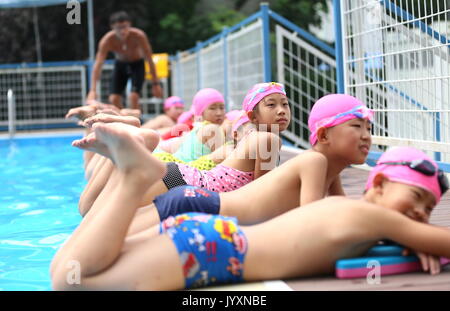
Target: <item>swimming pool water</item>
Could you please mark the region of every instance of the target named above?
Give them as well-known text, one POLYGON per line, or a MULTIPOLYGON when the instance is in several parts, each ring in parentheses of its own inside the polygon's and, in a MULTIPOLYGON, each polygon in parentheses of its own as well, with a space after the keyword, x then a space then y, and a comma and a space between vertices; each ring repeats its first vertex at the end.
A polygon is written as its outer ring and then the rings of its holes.
POLYGON ((0 140, 0 290, 51 290, 49 271, 49 265, 56 251, 72 232, 81 220, 78 210, 78 202, 79 196, 85 185, 83 165, 82 151, 71 146, 71 142, 80 137, 68 136, 61 137, 46 137, 5 140, 0 140))

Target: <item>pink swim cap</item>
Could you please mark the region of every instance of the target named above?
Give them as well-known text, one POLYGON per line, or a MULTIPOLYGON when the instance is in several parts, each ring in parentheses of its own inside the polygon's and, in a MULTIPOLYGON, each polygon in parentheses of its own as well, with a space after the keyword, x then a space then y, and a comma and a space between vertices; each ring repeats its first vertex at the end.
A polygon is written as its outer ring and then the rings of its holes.
POLYGON ((174 106, 179 107, 184 107, 184 103, 182 99, 180 97, 176 96, 170 96, 172 97, 168 97, 164 102, 164 108, 165 110, 169 109, 174 106))
POLYGON ((250 120, 247 115, 247 114, 244 110, 240 110, 239 113, 239 117, 234 123, 232 127, 232 132, 238 131, 236 130, 242 125, 248 122, 250 122, 250 120))
POLYGON ((283 85, 279 83, 273 82, 268 82, 266 83, 259 83, 254 85, 248 92, 245 97, 243 101, 243 109, 247 112, 252 111, 257 104, 265 97, 269 95, 274 93, 278 93, 287 96, 283 85))
POLYGON ((215 89, 211 88, 205 88, 200 90, 199 90, 196 94, 193 99, 193 105, 192 105, 195 116, 201 116, 204 111, 205 110, 206 110, 209 105, 216 103, 224 103, 225 101, 223 96, 220 92, 215 89))
POLYGON ((338 125, 355 118, 363 118, 372 121, 374 112, 366 107, 361 101, 354 97, 346 94, 332 94, 321 97, 319 100, 318 99, 312 108, 309 117, 308 126, 311 133, 309 139, 312 146, 317 142, 317 132, 319 128, 324 127, 328 128, 338 125))
POLYGON ((230 121, 234 121, 236 120, 241 116, 242 112, 241 110, 234 110, 230 111, 225 115, 228 120, 230 121))
POLYGON ((438 166, 431 158, 421 151, 410 147, 393 147, 384 153, 379 159, 376 166, 372 168, 367 181, 365 189, 368 190, 373 186, 373 179, 378 173, 382 173, 384 175, 391 181, 419 187, 433 194, 436 200, 436 204, 439 202, 442 194, 438 177, 438 166), (418 164, 423 160, 427 160, 435 169, 436 173, 431 176, 428 176, 423 173, 409 167, 411 162, 418 164))
POLYGON ((191 110, 183 112, 178 118, 177 121, 178 124, 182 124, 187 122, 190 118, 192 118, 194 114, 193 113, 191 110))

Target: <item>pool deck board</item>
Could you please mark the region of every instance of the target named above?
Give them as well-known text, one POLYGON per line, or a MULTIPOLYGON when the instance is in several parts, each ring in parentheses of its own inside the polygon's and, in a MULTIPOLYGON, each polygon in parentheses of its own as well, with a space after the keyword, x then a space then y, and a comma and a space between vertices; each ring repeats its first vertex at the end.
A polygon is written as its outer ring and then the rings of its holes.
MULTIPOLYGON (((365 278, 355 279, 338 279, 333 276, 329 276, 310 278, 283 280, 289 287, 296 291, 370 291, 374 290, 395 291, 415 290, 416 291, 446 291, 450 290, 450 265, 447 265, 439 275, 432 276, 424 272, 410 273, 386 276, 381 276, 380 284, 369 284, 365 278)), ((360 198, 364 190, 365 184, 369 171, 359 168, 346 168, 341 175, 344 189, 349 197, 356 198, 360 198)), ((433 212, 430 219, 430 223, 450 228, 450 192, 447 192, 433 212)), ((281 161, 283 162, 297 154, 291 152, 282 151, 281 161)))

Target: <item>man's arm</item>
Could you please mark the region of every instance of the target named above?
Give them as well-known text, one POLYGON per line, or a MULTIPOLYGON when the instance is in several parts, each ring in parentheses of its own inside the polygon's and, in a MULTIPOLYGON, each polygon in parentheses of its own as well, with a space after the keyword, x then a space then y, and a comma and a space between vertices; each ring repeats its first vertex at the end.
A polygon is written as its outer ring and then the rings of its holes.
POLYGON ((91 77, 91 83, 90 90, 87 97, 87 100, 96 99, 97 95, 96 92, 96 88, 97 82, 100 77, 102 67, 105 60, 107 56, 109 50, 108 46, 108 41, 106 37, 104 37, 100 42, 98 52, 97 52, 95 61, 94 66, 91 77))
POLYGON ((150 70, 152 77, 152 94, 157 97, 161 98, 162 96, 162 92, 161 88, 157 74, 155 65, 152 58, 153 54, 151 45, 148 39, 148 38, 144 32, 142 32, 140 38, 141 36, 141 41, 143 46, 145 57, 149 64, 150 70))

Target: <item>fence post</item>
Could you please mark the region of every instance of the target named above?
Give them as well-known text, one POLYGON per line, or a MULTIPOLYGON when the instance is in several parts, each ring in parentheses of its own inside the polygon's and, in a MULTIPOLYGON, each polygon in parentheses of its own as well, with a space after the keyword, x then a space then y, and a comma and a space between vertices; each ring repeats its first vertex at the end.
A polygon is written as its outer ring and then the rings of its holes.
POLYGON ((197 59, 197 90, 199 90, 201 89, 203 85, 202 76, 201 54, 202 47, 202 44, 199 40, 196 45, 197 59))
POLYGON ((223 58, 224 78, 223 76, 224 82, 224 95, 223 93, 226 103, 227 107, 227 111, 231 110, 229 97, 228 96, 228 48, 227 39, 229 31, 227 27, 224 27, 222 32, 223 48, 223 58))
POLYGON ((341 9, 341 0, 333 0, 334 21, 335 33, 335 44, 336 66, 337 93, 345 93, 344 72, 343 46, 342 28, 341 9))
POLYGON ((176 58, 177 73, 176 82, 178 90, 177 89, 178 94, 172 94, 181 97, 184 101, 184 94, 182 82, 182 76, 180 60, 181 58, 181 52, 179 51, 177 51, 176 58))
POLYGON ((12 89, 9 89, 7 93, 8 109, 8 129, 9 137, 10 139, 14 137, 16 129, 15 126, 16 120, 16 112, 15 97, 12 89))
POLYGON ((272 81, 271 72, 271 56, 270 33, 270 29, 269 25, 270 21, 269 14, 269 6, 267 2, 262 2, 260 5, 262 20, 263 24, 262 28, 263 34, 263 46, 264 68, 264 82, 268 82, 272 81))
POLYGON ((95 58, 95 38, 94 25, 93 21, 94 19, 93 4, 93 0, 88 0, 87 3, 88 9, 87 7, 88 15, 88 32, 89 52, 89 59, 91 65, 94 62, 95 58))
MULTIPOLYGON (((436 112, 435 115, 435 137, 437 142, 440 142, 441 140, 441 123, 440 112, 436 112)), ((439 152, 435 152, 434 155, 435 161, 441 161, 441 153, 439 152)))

